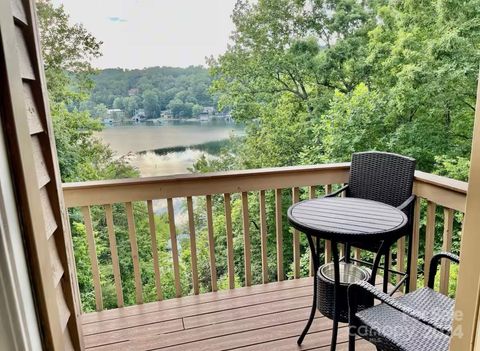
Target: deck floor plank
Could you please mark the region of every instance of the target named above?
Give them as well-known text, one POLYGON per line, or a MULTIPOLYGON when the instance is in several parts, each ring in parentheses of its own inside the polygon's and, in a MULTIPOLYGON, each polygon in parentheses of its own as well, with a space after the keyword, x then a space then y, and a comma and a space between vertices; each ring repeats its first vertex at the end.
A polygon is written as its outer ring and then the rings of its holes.
POLYGON ((112 344, 129 341, 133 339, 138 339, 154 335, 158 336, 159 335, 173 332, 183 330, 183 323, 182 318, 164 322, 136 326, 131 328, 104 332, 100 329, 98 334, 84 335, 85 346, 87 349, 98 346, 112 344))
POLYGON ((261 285, 256 285, 239 289, 225 290, 212 293, 208 293, 188 296, 166 300, 159 302, 146 303, 141 305, 135 305, 92 313, 87 313, 82 316, 82 324, 92 323, 134 315, 162 311, 184 307, 227 300, 231 301, 238 298, 246 296, 251 298, 271 292, 276 293, 280 290, 287 290, 305 287, 311 287, 313 283, 312 277, 303 279, 289 280, 261 285))
MULTIPOLYGON (((296 341, 308 318, 312 295, 312 277, 267 284, 156 302, 106 311, 89 313, 82 316, 82 325, 86 349, 90 351, 126 350, 145 351, 149 350, 178 351, 225 351, 234 350, 251 351, 270 350, 281 351, 310 350, 327 351, 330 344, 332 322, 318 312, 309 333, 301 347, 297 346, 296 341)), ((348 330, 344 324, 340 326, 337 351, 344 351, 348 350, 347 337, 348 330)), ((374 346, 360 339, 357 343, 357 351, 374 351, 374 346)))
POLYGON ((180 318, 184 318, 184 322, 189 324, 189 327, 199 326, 212 323, 219 320, 224 321, 246 317, 256 313, 257 314, 266 313, 270 307, 275 310, 281 310, 288 309, 290 304, 297 307, 304 307, 309 305, 311 300, 311 287, 304 287, 296 289, 281 290, 282 294, 272 292, 256 295, 254 299, 249 296, 244 296, 236 299, 192 305, 158 312, 151 312, 91 323, 84 325, 84 334, 88 335, 102 330, 107 331, 123 329, 135 326, 161 322, 180 318), (235 317, 240 315, 244 317, 235 317))

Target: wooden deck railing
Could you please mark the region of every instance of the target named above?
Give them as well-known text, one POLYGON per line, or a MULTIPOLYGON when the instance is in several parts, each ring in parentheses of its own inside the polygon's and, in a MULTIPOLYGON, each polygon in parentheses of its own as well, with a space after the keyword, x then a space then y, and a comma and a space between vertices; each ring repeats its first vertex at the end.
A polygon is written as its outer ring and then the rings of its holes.
MULTIPOLYGON (((235 286, 234 257, 231 196, 238 196, 241 203, 241 220, 243 231, 243 244, 244 286, 252 285, 252 279, 250 231, 249 194, 258 193, 259 225, 261 248, 261 279, 264 284, 268 282, 267 236, 270 231, 276 237, 276 276, 278 280, 285 279, 283 245, 285 236, 283 219, 282 195, 287 188, 292 196, 292 203, 307 197, 312 198, 332 191, 332 187, 348 181, 349 163, 313 166, 291 167, 203 174, 195 174, 137 179, 103 181, 63 184, 66 208, 80 208, 84 221, 97 310, 103 310, 102 292, 95 239, 90 210, 91 206, 104 206, 117 302, 118 307, 124 306, 122 287, 111 205, 119 203, 125 204, 135 284, 136 304, 142 304, 142 284, 138 253, 133 203, 138 202, 146 203, 150 233, 157 300, 162 298, 153 200, 166 200, 170 236, 175 295, 179 298, 182 294, 180 282, 179 256, 173 199, 184 198, 186 202, 187 218, 189 231, 192 286, 194 294, 200 294, 197 260, 197 247, 195 229, 195 210, 193 197, 203 197, 205 201, 211 286, 212 291, 217 291, 217 280, 212 197, 222 195, 224 204, 224 215, 227 250, 227 264, 228 286, 232 290, 235 286), (267 228, 266 191, 273 191, 275 195, 274 228, 267 228)), ((444 219, 443 249, 451 249, 454 217, 455 212, 464 212, 467 183, 417 171, 414 190, 418 197, 415 209, 415 231, 413 245, 413 273, 418 271, 417 261, 420 245, 421 203, 427 201, 425 248, 425 259, 427 263, 434 250, 436 207, 441 206, 444 210, 444 219)), ((300 260, 301 256, 300 233, 292 230, 293 238, 293 279, 300 278, 300 260)), ((397 269, 402 271, 406 260, 404 239, 398 242, 397 259, 397 269)), ((449 266, 443 262, 441 277, 441 289, 445 293, 448 288, 449 266)), ((413 274, 410 285, 415 289, 417 282, 417 274, 413 274)), ((329 244, 325 244, 325 259, 330 260, 329 244)), ((423 269, 428 272, 428 262, 423 269)), ((361 255, 357 249, 355 256, 361 255)))

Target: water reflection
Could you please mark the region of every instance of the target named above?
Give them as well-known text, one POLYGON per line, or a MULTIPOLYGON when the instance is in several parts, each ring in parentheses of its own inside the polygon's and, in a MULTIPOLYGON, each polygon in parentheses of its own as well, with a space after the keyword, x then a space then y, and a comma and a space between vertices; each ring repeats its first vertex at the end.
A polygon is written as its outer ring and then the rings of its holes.
POLYGON ((203 154, 209 159, 215 158, 217 157, 202 150, 190 148, 185 148, 185 151, 161 153, 163 151, 151 151, 133 154, 129 155, 129 163, 136 168, 140 170, 141 177, 149 177, 163 175, 182 174, 188 172, 188 170, 203 154))
POLYGON ((193 121, 169 121, 161 123, 118 125, 106 126, 105 129, 97 134, 103 141, 111 146, 114 151, 120 156, 128 154, 161 149, 195 146, 217 141, 229 139, 231 135, 239 135, 243 134, 243 128, 235 123, 229 122, 222 120, 212 120, 207 122, 193 121))

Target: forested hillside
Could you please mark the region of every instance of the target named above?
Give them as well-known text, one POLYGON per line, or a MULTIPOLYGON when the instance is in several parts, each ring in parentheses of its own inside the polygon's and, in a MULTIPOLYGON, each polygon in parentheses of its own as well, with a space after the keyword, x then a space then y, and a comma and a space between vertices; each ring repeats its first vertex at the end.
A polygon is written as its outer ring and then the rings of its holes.
POLYGON ((147 118, 157 118, 162 110, 169 109, 175 117, 188 117, 195 116, 201 113, 204 107, 213 106, 214 102, 209 92, 211 80, 207 69, 197 66, 193 66, 186 68, 160 67, 152 67, 139 70, 109 69, 101 70, 93 78, 94 87, 89 100, 82 103, 81 107, 90 111, 94 117, 100 117, 104 114, 106 109, 123 109, 129 117, 133 116, 138 109, 144 109, 147 118))

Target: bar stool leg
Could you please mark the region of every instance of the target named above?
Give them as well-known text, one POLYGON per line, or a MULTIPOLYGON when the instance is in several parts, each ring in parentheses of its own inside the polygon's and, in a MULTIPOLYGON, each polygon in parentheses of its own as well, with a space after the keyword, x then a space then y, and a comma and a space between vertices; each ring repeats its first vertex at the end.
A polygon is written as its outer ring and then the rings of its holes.
POLYGON ((332 241, 332 255, 334 267, 334 307, 333 324, 331 344, 330 350, 335 351, 336 349, 338 331, 339 309, 339 301, 337 297, 340 285, 340 272, 339 261, 338 246, 337 242, 332 241))
POLYGON ((406 294, 410 292, 410 280, 412 273, 414 273, 416 277, 417 272, 411 272, 412 260, 413 238, 414 222, 413 224, 414 218, 414 210, 415 206, 413 203, 410 207, 408 216, 410 220, 407 229, 408 244, 406 273, 407 277, 405 281, 405 289, 404 293, 406 294))
POLYGON ((386 241, 383 241, 376 255, 373 263, 371 276, 370 279, 370 283, 375 286, 377 272, 379 267, 382 256, 387 255, 387 253, 391 245, 391 243, 387 243, 386 241))
POLYGON ((338 330, 338 320, 335 318, 333 322, 332 337, 331 341, 331 345, 330 349, 331 351, 335 351, 336 349, 337 340, 338 330))
POLYGON ((316 313, 317 305, 317 280, 316 276, 319 266, 319 260, 317 251, 320 247, 318 238, 317 241, 317 250, 310 235, 307 235, 307 237, 312 256, 315 275, 314 277, 313 292, 313 296, 312 305, 309 318, 305 327, 297 342, 298 345, 301 345, 304 339, 310 328, 316 313))
POLYGON ((384 268, 383 287, 383 292, 386 293, 388 292, 389 274, 390 257, 390 246, 386 252, 384 262, 384 268))
POLYGON ((351 326, 349 328, 349 346, 348 350, 351 351, 355 351, 355 341, 356 343, 355 328, 351 326))
POLYGON ((316 294, 317 287, 316 278, 315 276, 314 283, 314 288, 312 305, 309 318, 305 327, 297 342, 298 345, 301 345, 304 339, 310 328, 314 318, 316 312, 317 306, 316 307, 317 301, 317 292, 316 294))
POLYGON ((350 263, 351 261, 350 262, 351 254, 351 246, 348 242, 347 244, 346 242, 344 251, 345 257, 345 263, 350 263))
MULTIPOLYGON (((407 260, 407 264, 406 271, 407 277, 405 283, 405 294, 409 293, 410 291, 410 278, 412 273, 411 271, 412 261, 412 257, 413 237, 413 228, 409 228, 408 243, 407 260)), ((416 275, 416 272, 412 272, 415 273, 416 275)))
POLYGON ((357 311, 358 301, 358 295, 354 294, 349 294, 348 292, 348 298, 352 303, 352 308, 349 308, 348 312, 349 318, 348 317, 349 323, 349 337, 348 350, 351 351, 355 351, 355 346, 356 348, 355 341, 356 343, 357 326, 355 322, 356 315, 357 311))

